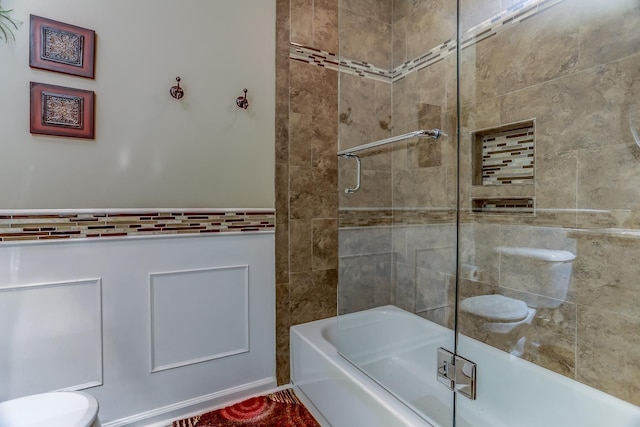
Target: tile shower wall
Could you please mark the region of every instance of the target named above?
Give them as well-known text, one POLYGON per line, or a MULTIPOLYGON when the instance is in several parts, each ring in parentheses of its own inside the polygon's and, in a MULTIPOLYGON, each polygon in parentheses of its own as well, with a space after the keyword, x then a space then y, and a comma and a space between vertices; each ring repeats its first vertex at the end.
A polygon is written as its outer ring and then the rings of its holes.
MULTIPOLYGON (((434 293, 445 295, 452 270, 449 262, 454 256, 441 258, 440 265, 434 265, 441 253, 455 251, 455 239, 445 239, 449 244, 431 239, 412 240, 415 235, 437 235, 443 238, 455 219, 456 174, 455 139, 446 137, 438 141, 416 140, 362 153, 362 186, 356 194, 340 194, 340 278, 340 312, 348 312, 382 304, 386 301, 414 312, 442 317, 447 304, 434 293), (381 276, 390 278, 390 283, 376 286, 372 293, 371 271, 377 271, 381 276), (442 285, 431 286, 427 277, 438 276, 442 285), (376 241, 386 251, 369 244, 376 241), (357 252, 357 262, 352 256, 357 252)), ((455 119, 447 105, 456 99, 449 92, 455 90, 454 69, 444 58, 455 32, 455 5, 448 2, 363 2, 351 1, 340 5, 340 54, 364 61, 374 68, 385 67, 390 70, 391 78, 386 81, 340 73, 340 114, 339 141, 341 149, 420 129, 441 128, 449 135, 455 135, 455 119), (433 40, 424 38, 427 26, 438 30, 433 40)), ((340 163, 340 189, 351 186, 356 179, 353 160, 343 159, 340 163)))
MULTIPOLYGON (((447 295, 452 296, 454 266, 450 263, 455 257, 455 233, 450 233, 455 223, 455 139, 446 137, 438 141, 416 140, 361 153, 362 167, 362 187, 355 194, 346 194, 341 190, 354 184, 356 178, 353 160, 340 159, 340 266, 339 311, 345 313, 390 303, 425 316, 442 319, 453 313, 448 306, 447 295)), ((450 114, 446 104, 451 100, 455 105, 455 96, 450 96, 455 68, 444 60, 455 34, 455 4, 421 1, 352 1, 340 2, 340 107, 339 146, 343 149, 419 129, 441 128, 449 135, 455 135, 455 116, 450 114), (389 70, 385 81, 367 70, 389 70), (360 63, 367 65, 363 73, 352 72, 349 68, 360 63), (424 38, 427 26, 437 30, 432 39, 424 38)))
POLYGON ((315 66, 289 58, 291 42, 311 47, 317 51, 338 52, 338 7, 337 0, 277 0, 276 93, 276 270, 277 372, 279 385, 289 383, 289 326, 336 315, 337 285, 337 235, 338 223, 337 168, 338 72, 329 68, 315 66))
MULTIPOLYGON (((535 346, 524 358, 637 404, 639 377, 638 316, 630 305, 639 292, 633 281, 639 233, 601 229, 638 229, 636 146, 628 126, 640 120, 635 100, 638 87, 637 31, 619 32, 640 26, 640 12, 636 1, 626 0, 605 3, 594 0, 577 4, 574 0, 535 2, 489 0, 482 2, 462 2, 461 26, 472 35, 461 55, 461 185, 459 195, 462 208, 460 297, 497 292, 526 301, 537 296, 531 285, 511 288, 499 279, 510 268, 502 264, 493 247, 523 245, 568 250, 577 255, 569 296, 558 309, 539 309, 528 338, 535 346), (507 185, 498 189, 472 185, 470 132, 536 118, 535 185, 507 185), (471 214, 471 198, 535 198, 536 216, 471 214), (484 21, 492 28, 481 37, 474 26, 484 21), (498 14, 505 20, 497 28, 491 18, 498 14), (530 16, 526 8, 531 4, 538 16, 530 16)), ((340 272, 356 279, 354 291, 339 295, 342 307, 347 301, 354 310, 391 302, 451 326, 453 269, 435 261, 453 257, 455 248, 442 243, 448 241, 456 202, 455 141, 451 138, 435 144, 408 143, 394 150, 384 149, 363 156, 363 188, 350 199, 340 192, 341 259, 340 272), (409 239, 418 235, 442 237, 431 245, 409 239), (391 285, 374 288, 370 285, 391 277, 391 285)), ((446 50, 455 34, 450 3, 397 1, 389 13, 390 1, 340 1, 340 53, 357 63, 370 63, 375 69, 391 70, 390 82, 355 72, 340 72, 339 129, 341 149, 419 128, 441 127, 450 135, 455 135, 456 79, 455 55, 444 55, 405 74, 395 74, 407 62, 418 63, 424 51, 446 50)), ((312 142, 320 130, 309 132, 326 111, 329 92, 298 91, 293 81, 310 82, 296 72, 321 79, 336 75, 328 62, 323 69, 297 61, 278 75, 284 107, 279 110, 278 175, 278 211, 288 215, 278 215, 279 371, 283 379, 288 373, 286 326, 291 325, 297 296, 322 288, 313 278, 326 263, 312 260, 315 253, 323 253, 314 241, 322 226, 294 205, 300 197, 309 207, 321 196, 311 191, 294 192, 297 173, 307 172, 307 182, 321 176, 319 141, 312 142), (294 150, 294 126, 297 122, 307 133, 307 144, 294 150), (295 270, 304 268, 305 283, 294 297, 295 270), (300 114, 293 106, 296 95, 307 103, 300 114)), ((299 16, 299 28, 292 20, 292 41, 331 53, 331 47, 315 46, 314 19, 322 15, 309 12, 321 2, 292 2, 291 17, 299 16)), ((340 159, 340 189, 354 182, 353 164, 340 159)), ((462 319, 460 328, 470 335, 483 340, 477 325, 462 319)), ((280 60, 290 51, 283 38, 280 60)), ((312 311, 328 301, 309 303, 312 311)), ((536 280, 535 270, 525 277, 536 280)))
POLYGON ((448 135, 438 140, 415 140, 399 146, 393 153, 393 174, 392 183, 394 214, 394 303, 399 306, 441 324, 450 325, 453 318, 452 301, 455 283, 455 233, 456 177, 455 64, 451 49, 455 47, 455 1, 402 1, 393 2, 393 61, 394 71, 392 108, 394 132, 399 134, 419 129, 439 128, 448 135))
MULTIPOLYGON (((343 188, 354 187, 357 178, 354 160, 340 158, 340 196, 339 270, 338 309, 341 314, 394 303, 393 268, 394 258, 392 236, 393 207, 391 149, 385 147, 359 153, 362 164, 362 184, 359 190, 352 194, 346 194, 343 188)), ((357 60, 371 68, 387 70, 388 79, 375 79, 365 74, 340 73, 340 101, 339 145, 341 150, 393 136, 391 71, 392 67, 392 2, 351 0, 340 2, 340 56, 357 60)))
MULTIPOLYGON (((528 346, 523 357, 552 370, 636 404, 640 404, 640 316, 632 304, 639 300, 637 257, 640 250, 638 196, 638 160, 640 152, 632 133, 640 120, 640 53, 639 49, 640 7, 637 1, 564 0, 543 12, 463 50, 461 54, 461 180, 460 199, 462 214, 460 261, 479 267, 480 273, 477 278, 460 277, 460 297, 497 292, 526 302, 539 297, 542 291, 535 281, 539 270, 522 268, 520 284, 505 283, 513 266, 501 260, 494 248, 500 246, 522 246, 568 250, 576 255, 569 293, 565 301, 556 309, 539 309, 527 336, 528 346), (471 174, 471 133, 475 130, 504 125, 536 118, 535 185, 473 186, 471 174), (535 215, 493 215, 472 213, 471 199, 478 198, 535 198, 535 215)), ((497 1, 463 2, 462 23, 467 29, 504 9, 504 2, 497 1)), ((462 315, 459 325, 462 331, 479 339, 486 338, 479 324, 462 315)))

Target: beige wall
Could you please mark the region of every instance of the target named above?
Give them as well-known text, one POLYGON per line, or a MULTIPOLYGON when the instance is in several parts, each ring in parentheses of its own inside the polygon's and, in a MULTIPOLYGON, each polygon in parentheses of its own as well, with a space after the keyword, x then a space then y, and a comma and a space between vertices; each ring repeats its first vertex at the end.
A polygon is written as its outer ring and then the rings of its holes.
POLYGON ((0 101, 0 169, 4 178, 0 190, 0 209, 36 208, 252 207, 274 207, 275 0, 234 0, 207 2, 192 0, 177 2, 146 0, 129 1, 119 0, 3 0, 3 7, 15 10, 14 18, 23 21, 14 44, 0 46, 0 75, 3 91, 0 101), (97 35, 96 76, 94 80, 29 68, 29 13, 95 30, 97 35), (29 81, 65 86, 96 91, 96 140, 88 140, 30 135, 29 130, 29 81), (179 75, 187 95, 180 101, 175 100, 167 93, 179 75), (246 111, 235 107, 235 100, 246 86, 251 107, 246 111))

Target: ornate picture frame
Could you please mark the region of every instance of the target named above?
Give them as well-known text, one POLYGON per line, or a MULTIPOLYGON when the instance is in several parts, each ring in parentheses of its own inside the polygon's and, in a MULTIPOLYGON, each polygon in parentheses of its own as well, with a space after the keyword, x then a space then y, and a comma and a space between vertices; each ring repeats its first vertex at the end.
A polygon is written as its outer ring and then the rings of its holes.
POLYGON ((30 15, 30 59, 29 63, 31 67, 84 77, 93 79, 95 75, 94 65, 95 59, 95 31, 56 21, 33 15, 30 15))
POLYGON ((35 134, 62 136, 78 138, 95 139, 94 121, 95 107, 95 93, 91 91, 39 83, 30 82, 30 133, 35 134))

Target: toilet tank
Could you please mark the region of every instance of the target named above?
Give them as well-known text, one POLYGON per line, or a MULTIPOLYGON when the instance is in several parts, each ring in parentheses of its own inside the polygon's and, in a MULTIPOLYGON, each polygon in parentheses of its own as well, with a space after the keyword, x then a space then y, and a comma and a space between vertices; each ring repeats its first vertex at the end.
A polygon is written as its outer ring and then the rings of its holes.
POLYGON ((500 286, 523 291, 529 294, 526 298, 527 305, 536 308, 555 308, 559 306, 566 300, 571 280, 573 262, 576 256, 569 251, 526 247, 514 247, 503 246, 495 248, 500 255, 500 286))

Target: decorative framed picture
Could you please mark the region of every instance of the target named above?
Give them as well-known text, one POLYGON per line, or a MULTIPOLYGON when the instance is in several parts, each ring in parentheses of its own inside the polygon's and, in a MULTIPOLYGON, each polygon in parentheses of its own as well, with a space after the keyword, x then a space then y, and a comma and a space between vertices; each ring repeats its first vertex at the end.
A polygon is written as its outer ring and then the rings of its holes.
POLYGON ((94 109, 95 95, 93 91, 83 90, 40 83, 30 82, 30 133, 37 134, 63 136, 78 138, 95 139, 94 124, 94 109))
POLYGON ((31 14, 30 19, 30 66, 36 68, 74 75, 93 79, 95 74, 94 70, 95 48, 95 31, 51 20, 31 14))

